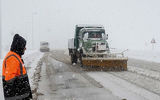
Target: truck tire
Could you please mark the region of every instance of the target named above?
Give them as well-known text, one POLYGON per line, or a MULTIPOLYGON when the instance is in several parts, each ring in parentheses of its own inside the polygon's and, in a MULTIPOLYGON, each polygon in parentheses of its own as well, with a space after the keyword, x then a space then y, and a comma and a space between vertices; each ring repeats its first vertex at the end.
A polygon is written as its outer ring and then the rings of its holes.
POLYGON ((77 63, 77 56, 75 55, 71 55, 71 61, 72 65, 73 63, 77 63))
POLYGON ((80 67, 83 67, 82 59, 83 55, 81 52, 79 58, 80 63, 80 67))

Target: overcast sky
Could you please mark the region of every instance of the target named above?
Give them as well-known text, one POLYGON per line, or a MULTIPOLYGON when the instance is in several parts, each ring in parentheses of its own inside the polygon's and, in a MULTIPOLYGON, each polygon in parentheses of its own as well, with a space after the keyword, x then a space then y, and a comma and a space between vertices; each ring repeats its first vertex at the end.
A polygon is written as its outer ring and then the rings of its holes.
POLYGON ((30 48, 33 46, 38 49, 39 45, 39 41, 49 41, 52 48, 67 48, 67 43, 68 39, 74 37, 75 24, 101 24, 105 26, 106 31, 109 35, 109 42, 111 47, 117 48, 130 49, 142 49, 146 46, 150 45, 151 38, 155 38, 158 44, 160 41, 160 0, 2 0, 2 22, 3 48, 9 48, 14 33, 18 33, 25 37, 28 42, 27 47, 30 48), (34 40, 34 44, 32 46, 32 40, 34 40))

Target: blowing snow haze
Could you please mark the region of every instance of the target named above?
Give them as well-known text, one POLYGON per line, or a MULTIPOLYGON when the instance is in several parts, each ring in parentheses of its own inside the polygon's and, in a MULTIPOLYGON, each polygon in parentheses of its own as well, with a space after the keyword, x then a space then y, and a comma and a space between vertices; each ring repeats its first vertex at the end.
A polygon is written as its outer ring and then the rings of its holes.
POLYGON ((40 41, 49 41, 51 48, 67 48, 67 43, 68 39, 74 37, 75 24, 99 24, 104 25, 106 31, 109 35, 109 42, 110 46, 115 48, 132 49, 143 49, 148 47, 151 45, 150 42, 152 38, 155 38, 157 45, 160 44, 160 28, 159 30, 160 22, 160 5, 159 7, 160 1, 158 0, 1 0, 1 4, 2 28, 2 39, 3 49, 9 48, 14 34, 18 33, 26 38, 28 48, 34 47, 34 49, 39 48, 40 41))

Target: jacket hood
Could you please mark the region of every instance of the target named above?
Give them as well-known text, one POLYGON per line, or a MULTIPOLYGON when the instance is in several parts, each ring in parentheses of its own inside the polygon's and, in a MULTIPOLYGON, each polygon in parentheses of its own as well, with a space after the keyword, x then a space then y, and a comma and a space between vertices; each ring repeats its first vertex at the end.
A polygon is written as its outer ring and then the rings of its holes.
POLYGON ((13 39, 10 50, 16 53, 21 56, 22 55, 24 54, 24 49, 26 45, 26 41, 23 37, 18 34, 15 34, 13 38, 13 39))

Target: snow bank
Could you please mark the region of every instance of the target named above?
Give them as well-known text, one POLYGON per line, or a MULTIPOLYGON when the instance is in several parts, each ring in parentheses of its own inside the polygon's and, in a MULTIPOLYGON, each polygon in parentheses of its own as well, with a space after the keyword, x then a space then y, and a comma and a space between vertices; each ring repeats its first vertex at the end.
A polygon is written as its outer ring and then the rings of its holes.
POLYGON ((42 59, 43 53, 40 52, 35 50, 36 51, 27 51, 23 57, 26 69, 27 69, 27 72, 30 79, 30 83, 32 83, 33 79, 33 75, 36 70, 36 68, 37 64, 40 59, 41 57, 42 59))
POLYGON ((0 59, 0 66, 1 64, 0 69, 0 94, 1 100, 4 100, 3 92, 2 83, 2 67, 3 59, 0 59))
POLYGON ((139 59, 142 60, 154 62, 158 62, 159 64, 160 60, 160 50, 158 49, 143 49, 139 50, 129 49, 125 49, 121 50, 123 49, 111 48, 111 52, 114 53, 120 53, 124 52, 124 56, 128 57, 129 58, 139 59))
POLYGON ((156 50, 152 49, 154 50, 129 50, 124 54, 126 55, 130 58, 140 59, 143 60, 155 62, 160 62, 160 51, 156 50))
POLYGON ((38 79, 36 78, 41 76, 36 74, 38 73, 40 69, 39 66, 39 62, 42 57, 43 57, 43 53, 40 52, 36 50, 34 51, 27 51, 23 57, 27 71, 29 78, 30 83, 33 95, 33 98, 36 98, 36 93, 35 95, 38 85, 35 81, 38 81, 35 79, 38 79))
POLYGON ((1 65, 0 70, 0 74, 1 72, 0 76, 1 78, 2 74, 2 69, 3 59, 0 59, 0 67, 1 65))

